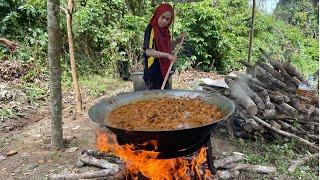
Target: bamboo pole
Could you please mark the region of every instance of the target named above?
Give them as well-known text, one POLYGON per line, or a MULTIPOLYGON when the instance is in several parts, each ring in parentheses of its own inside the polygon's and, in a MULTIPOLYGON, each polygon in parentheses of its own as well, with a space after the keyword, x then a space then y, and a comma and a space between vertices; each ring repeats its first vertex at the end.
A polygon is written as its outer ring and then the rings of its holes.
MULTIPOLYGON (((168 79, 168 77, 172 68, 173 64, 173 61, 171 61, 170 65, 167 72, 161 87, 161 90, 163 90, 168 79)), ((184 40, 185 36, 182 36, 182 38, 179 44, 176 53, 175 51, 175 55, 176 57, 178 53, 184 40)))

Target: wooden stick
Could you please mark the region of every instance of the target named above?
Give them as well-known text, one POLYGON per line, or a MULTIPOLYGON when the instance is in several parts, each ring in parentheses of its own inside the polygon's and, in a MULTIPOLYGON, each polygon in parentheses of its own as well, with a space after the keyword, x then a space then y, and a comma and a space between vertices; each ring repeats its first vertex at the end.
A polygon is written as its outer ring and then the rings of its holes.
POLYGON ((82 154, 84 155, 79 156, 79 160, 87 164, 102 168, 107 169, 115 169, 113 170, 118 171, 119 167, 117 164, 111 163, 103 159, 97 159, 93 157, 88 156, 87 154, 82 154))
POLYGON ((297 167, 304 164, 313 158, 317 158, 319 157, 319 153, 314 153, 316 154, 312 154, 310 155, 308 154, 302 158, 295 160, 291 161, 290 166, 289 164, 288 172, 292 172, 290 173, 294 172, 297 167))
POLYGON ((268 123, 267 123, 261 119, 255 116, 252 116, 253 118, 264 126, 284 136, 295 139, 304 144, 309 146, 314 149, 318 151, 319 149, 319 147, 315 144, 308 141, 300 137, 293 134, 289 133, 285 131, 280 130, 273 127, 268 123))
POLYGON ((237 170, 234 170, 230 169, 232 170, 220 171, 222 170, 217 171, 217 172, 214 179, 230 179, 238 177, 240 174, 241 173, 237 170))
POLYGON ((262 173, 266 174, 270 173, 274 173, 276 172, 276 168, 275 167, 271 167, 258 165, 249 164, 235 163, 231 163, 233 164, 228 164, 223 167, 224 168, 230 169, 247 171, 252 172, 262 173))
MULTIPOLYGON (((167 72, 161 87, 161 90, 163 90, 165 86, 168 79, 168 77, 172 68, 173 64, 173 61, 171 61, 170 65, 167 72)), ((178 53, 184 40, 185 36, 182 36, 182 38, 177 49, 175 53, 175 55, 176 57, 178 53)))
POLYGON ((214 164, 215 168, 223 167, 224 166, 230 163, 231 163, 243 160, 244 158, 243 156, 239 154, 235 154, 235 155, 220 159, 216 160, 214 160, 214 164))
MULTIPOLYGON (((117 171, 114 169, 103 169, 103 170, 87 172, 79 174, 72 173, 70 174, 56 174, 49 176, 49 179, 54 180, 73 180, 84 179, 88 179, 104 177, 114 177, 116 174, 117 176, 117 171)), ((115 178, 111 178, 113 179, 115 178)), ((124 175, 123 176, 124 178, 124 175)))

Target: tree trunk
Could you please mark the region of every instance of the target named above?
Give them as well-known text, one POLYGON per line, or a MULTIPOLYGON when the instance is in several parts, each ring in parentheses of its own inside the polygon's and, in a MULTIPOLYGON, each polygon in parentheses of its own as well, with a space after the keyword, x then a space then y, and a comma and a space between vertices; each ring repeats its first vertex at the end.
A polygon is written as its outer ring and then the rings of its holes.
POLYGON ((47 17, 48 39, 48 57, 49 63, 50 85, 50 92, 51 100, 50 104, 51 116, 51 143, 54 148, 63 148, 63 142, 62 119, 62 104, 61 81, 61 73, 60 58, 61 54, 60 50, 61 46, 60 38, 59 19, 59 0, 47 0, 47 17))
POLYGON ((255 10, 255 0, 253 0, 252 9, 251 24, 250 34, 249 39, 249 47, 248 58, 248 62, 249 64, 251 60, 252 48, 253 40, 254 26, 255 10))
POLYGON ((71 68, 73 83, 74 90, 77 107, 77 111, 80 112, 81 112, 82 108, 82 101, 78 83, 77 72, 75 61, 74 50, 72 32, 72 22, 73 4, 73 0, 68 0, 68 6, 66 14, 67 20, 67 31, 69 48, 70 60, 71 68))

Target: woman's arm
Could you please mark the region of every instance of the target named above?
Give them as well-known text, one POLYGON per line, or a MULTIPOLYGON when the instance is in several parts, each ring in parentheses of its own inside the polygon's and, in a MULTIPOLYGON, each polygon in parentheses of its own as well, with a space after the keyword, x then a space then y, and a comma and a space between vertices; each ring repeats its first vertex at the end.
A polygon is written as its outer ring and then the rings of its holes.
POLYGON ((151 56, 157 58, 167 58, 172 61, 174 61, 178 58, 177 57, 168 53, 163 52, 159 51, 157 51, 153 49, 152 49, 149 48, 145 50, 147 56, 151 56))

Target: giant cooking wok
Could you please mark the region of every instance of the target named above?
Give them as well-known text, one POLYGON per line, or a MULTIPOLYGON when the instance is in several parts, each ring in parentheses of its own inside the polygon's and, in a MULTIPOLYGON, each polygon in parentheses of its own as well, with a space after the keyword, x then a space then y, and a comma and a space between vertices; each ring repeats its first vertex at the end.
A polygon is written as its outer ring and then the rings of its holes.
POLYGON ((91 120, 109 129, 117 136, 117 140, 120 145, 126 144, 134 144, 139 149, 147 149, 151 146, 146 146, 146 142, 157 142, 157 146, 154 150, 164 154, 168 154, 193 149, 203 144, 203 143, 210 135, 217 122, 221 121, 229 117, 234 112, 235 106, 233 102, 226 97, 216 94, 200 91, 178 90, 152 90, 148 91, 139 91, 121 94, 113 97, 103 98, 89 108, 89 116, 91 120), (214 122, 197 127, 184 129, 163 130, 134 129, 136 130, 117 128, 112 126, 108 121, 107 117, 110 112, 122 105, 142 100, 148 100, 160 98, 165 98, 163 97, 172 98, 195 98, 200 99, 208 103, 217 105, 222 115, 221 118, 214 122))

